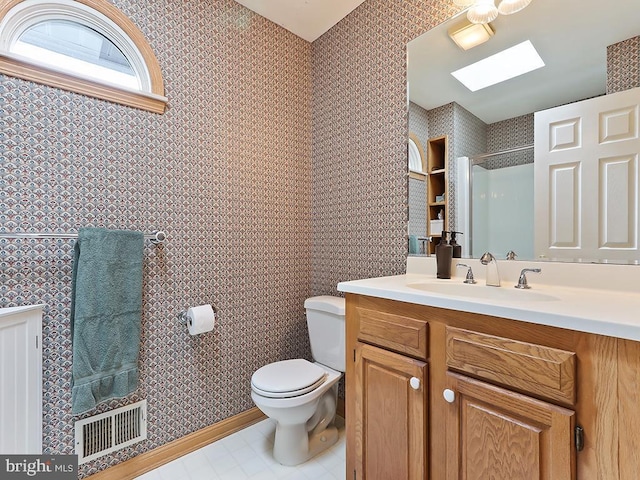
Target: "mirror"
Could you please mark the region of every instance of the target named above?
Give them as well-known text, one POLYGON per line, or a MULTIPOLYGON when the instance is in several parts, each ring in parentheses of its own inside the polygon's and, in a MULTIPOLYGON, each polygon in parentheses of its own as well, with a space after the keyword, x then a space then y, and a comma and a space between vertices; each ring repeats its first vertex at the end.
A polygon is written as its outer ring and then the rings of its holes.
MULTIPOLYGON (((449 136, 445 229, 463 231, 463 257, 469 257, 472 247, 492 249, 498 258, 504 258, 509 250, 515 250, 519 260, 534 260, 532 201, 522 197, 522 192, 533 191, 532 165, 533 159, 533 112, 638 86, 640 81, 637 71, 639 46, 636 38, 640 33, 640 10, 634 1, 603 2, 596 0, 533 0, 524 10, 508 16, 501 15, 490 25, 495 33, 487 42, 464 52, 448 37, 448 30, 466 19, 464 12, 408 43, 409 132, 421 142, 420 146, 427 151, 427 139, 442 135, 449 136), (525 41, 530 40, 545 63, 544 67, 504 82, 472 92, 452 76, 451 72, 525 41), (478 177, 474 184, 501 182, 505 185, 522 185, 521 188, 511 188, 516 197, 504 203, 500 212, 490 201, 491 193, 484 194, 477 188, 469 190, 462 183, 466 176, 478 177), (498 232, 505 243, 487 242, 474 227, 485 222, 464 218, 465 197, 475 197, 470 217, 495 218, 497 222, 491 232, 498 232), (478 175, 469 173, 465 164, 458 164, 458 157, 470 157, 480 165, 468 170, 478 171, 478 175), (514 146, 524 148, 498 156, 484 154, 511 150, 514 146), (509 238, 510 232, 516 233, 520 238, 509 238), (634 75, 628 65, 637 70, 634 75), (480 207, 478 198, 485 202, 480 207)), ((427 234, 429 219, 413 221, 416 213, 427 217, 416 204, 416 191, 420 196, 419 179, 409 177, 409 238, 427 234)))

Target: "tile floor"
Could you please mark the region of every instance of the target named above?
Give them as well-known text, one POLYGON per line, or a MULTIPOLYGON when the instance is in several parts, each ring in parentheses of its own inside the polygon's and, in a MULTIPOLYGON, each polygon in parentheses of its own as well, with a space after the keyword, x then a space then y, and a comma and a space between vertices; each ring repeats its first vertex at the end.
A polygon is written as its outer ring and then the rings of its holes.
POLYGON ((272 458, 272 451, 275 425, 272 419, 267 419, 173 461, 140 477, 136 480, 266 480, 345 480, 345 439, 344 422, 338 417, 339 432, 340 436, 338 442, 328 450, 299 466, 289 467, 281 465, 272 458))

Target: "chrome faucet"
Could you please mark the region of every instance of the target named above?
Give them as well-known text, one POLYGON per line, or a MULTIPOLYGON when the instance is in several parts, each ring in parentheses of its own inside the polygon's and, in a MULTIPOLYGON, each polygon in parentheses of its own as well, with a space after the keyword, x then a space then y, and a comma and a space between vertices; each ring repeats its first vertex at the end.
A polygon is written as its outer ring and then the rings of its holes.
POLYGON ((487 253, 483 254, 480 260, 481 264, 485 265, 487 266, 486 283, 487 286, 493 286, 500 287, 500 279, 498 271, 497 260, 490 252, 485 252, 487 253))
POLYGON ((469 269, 467 271, 466 278, 463 283, 468 284, 475 284, 476 282, 473 275, 472 268, 469 266, 465 264, 461 263, 457 263, 456 267, 460 268, 460 267, 469 269))
POLYGON ((515 288, 522 289, 529 289, 531 288, 528 284, 526 276, 527 271, 528 272, 537 273, 541 273, 541 269, 539 268, 524 268, 526 269, 522 269, 517 285, 515 285, 515 288))

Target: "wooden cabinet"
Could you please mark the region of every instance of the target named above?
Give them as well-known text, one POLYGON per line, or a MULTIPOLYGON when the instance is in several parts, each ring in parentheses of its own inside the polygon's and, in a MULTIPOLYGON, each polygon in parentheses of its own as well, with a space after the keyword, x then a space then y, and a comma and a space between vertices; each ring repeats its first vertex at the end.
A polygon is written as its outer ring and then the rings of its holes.
POLYGON ((431 138, 427 140, 427 166, 428 170, 427 183, 427 198, 428 220, 427 236, 436 237, 433 241, 429 243, 429 253, 433 254, 435 251, 435 245, 439 243, 439 239, 443 230, 448 230, 447 223, 447 194, 448 180, 447 176, 448 152, 448 139, 446 135, 441 137, 431 138), (435 228, 433 227, 439 223, 433 222, 439 220, 439 213, 442 217, 442 227, 435 228))
POLYGON ((572 406, 575 402, 575 353, 522 341, 446 326, 447 401, 451 404, 448 410, 447 447, 447 478, 452 480, 509 479, 532 480, 575 479, 575 451, 573 440, 575 425, 575 411, 548 402, 535 399, 531 395, 553 402, 572 406))
POLYGON ((449 424, 446 432, 447 466, 447 479, 454 480, 554 480, 558 479, 569 480, 575 479, 575 449, 573 443, 575 416, 573 411, 458 374, 449 374, 450 393, 449 424))
POLYGON ((572 352, 498 336, 451 327, 446 327, 446 363, 449 370, 463 373, 522 392, 564 405, 573 406, 575 399, 576 355, 572 352))
POLYGON ((428 436, 428 393, 429 383, 427 362, 428 348, 428 330, 426 321, 405 315, 402 309, 392 311, 379 309, 372 305, 357 305, 347 301, 347 315, 350 320, 347 325, 348 348, 347 359, 346 406, 348 422, 347 433, 350 454, 347 460, 347 478, 358 480, 424 480, 428 472, 427 456, 428 436))
POLYGON ((355 426, 359 440, 356 444, 355 479, 379 480, 400 479, 423 480, 427 471, 426 467, 427 427, 427 406, 425 390, 428 386, 427 367, 425 362, 414 359, 359 342, 356 346, 355 426))
POLYGON ((347 479, 363 480, 384 479, 478 480, 483 479, 591 480, 636 480, 639 469, 640 421, 636 401, 640 388, 640 343, 500 318, 357 295, 347 293, 347 355, 346 378, 347 479), (411 383, 414 377, 420 381, 420 390, 413 390, 411 383))

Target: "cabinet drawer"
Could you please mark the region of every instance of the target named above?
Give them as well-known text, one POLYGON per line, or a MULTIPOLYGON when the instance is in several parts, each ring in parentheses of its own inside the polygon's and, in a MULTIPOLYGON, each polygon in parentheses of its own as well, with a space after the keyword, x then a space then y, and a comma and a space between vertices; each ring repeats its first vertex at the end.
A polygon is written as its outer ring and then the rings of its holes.
POLYGON ((575 405, 576 357, 575 353, 538 345, 451 327, 447 327, 447 344, 446 355, 448 368, 520 390, 538 397, 542 397, 569 405, 575 405))
POLYGON ((428 322, 384 312, 357 307, 356 312, 357 328, 359 340, 376 345, 417 358, 426 360, 428 352, 428 322))

